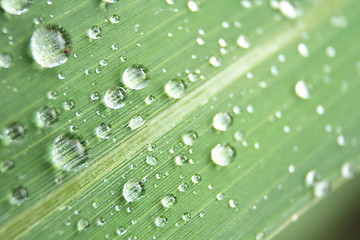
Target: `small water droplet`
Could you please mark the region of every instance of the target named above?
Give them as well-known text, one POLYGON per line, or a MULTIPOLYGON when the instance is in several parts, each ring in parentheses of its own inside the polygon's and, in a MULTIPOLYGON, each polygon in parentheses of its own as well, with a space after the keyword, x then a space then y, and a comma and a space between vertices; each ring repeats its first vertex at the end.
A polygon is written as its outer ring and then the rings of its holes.
POLYGON ((325 196, 330 192, 331 188, 330 182, 326 180, 322 180, 322 181, 315 183, 314 188, 314 193, 315 197, 320 198, 325 196))
POLYGON ((187 190, 188 186, 188 184, 186 183, 181 183, 178 187, 179 191, 184 192, 187 190))
POLYGON ((303 13, 303 11, 299 3, 293 1, 291 2, 287 0, 281 0, 278 7, 281 13, 286 17, 290 19, 294 19, 302 15, 303 13))
POLYGON ((209 62, 212 66, 217 67, 223 66, 222 65, 222 59, 219 57, 212 56, 211 58, 210 56, 209 62))
POLYGON ((341 173, 344 178, 349 179, 354 178, 356 176, 357 168, 355 164, 351 163, 344 163, 341 168, 341 173))
POLYGON ((105 105, 110 108, 113 109, 119 109, 125 106, 126 100, 126 90, 120 87, 114 87, 116 88, 112 88, 106 91, 104 98, 105 105))
POLYGON ((11 199, 10 198, 11 203, 19 205, 20 204, 27 200, 29 195, 28 191, 25 187, 21 186, 17 187, 12 190, 12 194, 11 199))
POLYGON ((225 194, 221 192, 219 192, 216 196, 217 200, 221 201, 222 200, 225 198, 225 194))
POLYGON ((88 36, 92 39, 99 39, 101 36, 101 31, 102 31, 100 27, 98 26, 92 26, 88 31, 88 36))
POLYGON ((45 127, 52 126, 56 123, 58 119, 58 115, 54 108, 51 106, 46 106, 36 113, 36 115, 37 125, 40 127, 45 127))
POLYGON ((148 68, 141 64, 134 64, 126 69, 123 74, 123 83, 129 88, 137 90, 145 88, 148 84, 150 79, 150 74, 148 68))
POLYGON ((234 134, 234 139, 237 141, 243 141, 244 139, 244 133, 240 131, 236 131, 234 134))
POLYGON ((302 57, 309 57, 309 51, 307 45, 303 43, 300 43, 298 46, 298 51, 302 57))
POLYGON ((146 156, 146 163, 152 166, 156 166, 158 163, 158 161, 155 157, 151 156, 146 156))
POLYGON ((136 179, 132 178, 134 179, 130 179, 124 184, 123 191, 123 196, 127 202, 134 202, 140 199, 144 194, 144 187, 140 181, 136 179))
POLYGON ((104 139, 109 139, 109 137, 111 129, 110 125, 106 123, 100 123, 96 129, 96 133, 99 138, 104 139))
POLYGON ((308 186, 314 186, 316 182, 320 181, 321 180, 321 176, 316 170, 313 170, 309 171, 306 175, 305 181, 307 187, 308 186))
POLYGON ((182 98, 185 94, 185 90, 186 86, 184 81, 178 78, 176 78, 174 79, 169 81, 165 86, 165 93, 170 97, 176 99, 182 98))
POLYGON ((218 165, 223 166, 228 166, 233 160, 235 156, 235 151, 233 147, 227 143, 221 143, 223 144, 218 144, 212 149, 211 154, 212 161, 218 165))
POLYGON ((337 140, 338 145, 342 147, 344 147, 346 145, 346 141, 344 136, 342 135, 338 135, 336 140, 337 140))
POLYGON ((198 183, 200 182, 202 178, 201 177, 199 174, 194 174, 191 178, 193 183, 197 184, 198 183))
POLYGON ((62 27, 57 25, 50 24, 45 26, 37 28, 31 36, 30 45, 31 52, 34 59, 41 67, 46 68, 53 68, 63 64, 67 62, 70 51, 71 40, 69 34, 62 27))
POLYGON ((119 23, 120 19, 120 16, 116 14, 112 15, 110 18, 110 22, 114 24, 119 23))
POLYGON ((65 171, 76 171, 80 169, 86 165, 86 161, 88 156, 84 143, 78 138, 73 135, 69 134, 62 134, 55 138, 53 143, 51 151, 52 159, 52 163, 57 167, 65 171))
POLYGON ((188 160, 187 156, 184 154, 179 154, 181 155, 177 155, 175 158, 175 161, 176 165, 181 166, 183 166, 187 164, 188 160))
POLYGON ((189 221, 191 218, 191 214, 189 213, 185 213, 182 218, 184 219, 182 220, 189 221))
POLYGON ((90 225, 89 221, 86 219, 82 218, 78 220, 77 225, 77 230, 80 232, 86 230, 87 230, 90 225))
POLYGON ((12 56, 10 54, 6 53, 1 53, 0 56, 0 68, 9 68, 12 64, 12 56))
POLYGON ((165 196, 164 197, 161 202, 162 204, 165 208, 169 208, 173 207, 174 204, 176 204, 176 196, 173 194, 169 194, 165 196))
POLYGON ((106 220, 102 217, 99 217, 97 220, 97 224, 100 226, 102 226, 106 224, 106 220))
POLYGON ((230 199, 229 202, 229 206, 232 208, 237 208, 238 202, 236 200, 230 199))
POLYGON ((220 131, 226 131, 230 125, 232 121, 232 120, 229 114, 225 112, 220 112, 216 114, 213 119, 213 123, 212 126, 216 129, 220 131))
POLYGON ((250 42, 244 35, 240 35, 237 40, 237 44, 240 48, 241 47, 245 49, 248 49, 250 46, 250 42))
POLYGON ((134 116, 134 117, 130 119, 128 126, 129 128, 130 126, 131 130, 134 130, 142 126, 143 126, 143 124, 147 121, 145 120, 140 116, 134 116))
POLYGON ((5 144, 14 143, 19 143, 24 139, 26 134, 26 130, 22 124, 18 123, 11 123, 4 131, 4 136, 3 134, 5 144))
POLYGON ((63 104, 63 106, 64 110, 68 111, 74 108, 75 106, 75 102, 71 100, 67 100, 69 101, 65 101, 63 104))
POLYGON ((310 97, 310 92, 308 87, 306 83, 302 80, 301 80, 297 82, 295 86, 295 92, 297 95, 299 97, 303 99, 309 99, 310 97))
POLYGON ((158 227, 164 227, 168 222, 167 218, 165 217, 160 216, 156 218, 155 221, 155 225, 158 227))
POLYGON ((183 139, 184 144, 191 146, 195 143, 197 138, 197 134, 195 132, 191 131, 183 135, 182 139, 183 139))
POLYGON ((6 160, 2 160, 0 163, 0 171, 2 172, 6 172, 12 169, 13 167, 14 169, 15 163, 12 159, 4 159, 6 160))
POLYGON ((121 236, 125 234, 127 231, 125 227, 119 227, 116 231, 117 234, 121 236))
POLYGON ((189 0, 188 3, 188 7, 191 12, 197 12, 199 9, 198 3, 194 0, 189 0))

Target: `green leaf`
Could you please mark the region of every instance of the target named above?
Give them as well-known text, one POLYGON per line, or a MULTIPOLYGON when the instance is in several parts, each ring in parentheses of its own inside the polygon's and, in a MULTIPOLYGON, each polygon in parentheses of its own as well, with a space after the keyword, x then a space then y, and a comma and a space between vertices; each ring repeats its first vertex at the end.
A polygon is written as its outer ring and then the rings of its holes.
POLYGON ((7 1, 2 0, 0 47, 1 79, 0 126, 2 130, 0 150, 1 168, 0 239, 94 239, 122 237, 134 239, 231 239, 253 239, 272 238, 324 197, 359 172, 360 158, 357 104, 360 100, 360 65, 358 43, 358 28, 360 4, 354 0, 336 1, 267 1, 204 0, 198 1, 117 1, 113 4, 95 0, 77 2, 67 0, 35 1, 19 16, 13 15, 4 5, 7 1), (313 182, 305 179, 311 170, 315 171, 313 182), (127 77, 137 77, 132 81, 121 80, 127 68, 127 77), (34 38, 33 33, 46 34, 46 38, 34 38))

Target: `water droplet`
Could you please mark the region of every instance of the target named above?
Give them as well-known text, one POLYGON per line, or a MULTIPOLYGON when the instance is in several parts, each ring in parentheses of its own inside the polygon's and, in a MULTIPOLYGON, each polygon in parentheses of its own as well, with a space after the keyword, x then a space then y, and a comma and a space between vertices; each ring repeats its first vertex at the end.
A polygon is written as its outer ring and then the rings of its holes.
POLYGON ((244 35, 240 35, 237 40, 237 44, 240 48, 241 47, 245 49, 248 49, 250 46, 250 42, 244 35))
POLYGON ((212 161, 218 165, 223 166, 228 166, 233 160, 235 156, 235 151, 233 147, 227 143, 221 143, 223 144, 218 144, 212 149, 211 154, 212 161))
POLYGON ((195 143, 197 138, 197 134, 195 132, 191 131, 183 135, 182 139, 183 139, 184 144, 191 146, 195 143))
POLYGON ((0 56, 0 68, 9 68, 12 64, 12 56, 10 54, 6 53, 1 53, 0 56))
POLYGON ((46 68, 53 68, 63 64, 67 62, 70 51, 71 40, 69 35, 61 26, 49 24, 45 26, 37 28, 32 35, 30 42, 30 47, 32 55, 34 59, 41 67, 46 68))
POLYGON ((114 87, 116 88, 112 88, 106 91, 104 98, 105 105, 110 108, 113 109, 118 109, 124 107, 126 102, 126 90, 120 87, 114 87))
POLYGON ((104 226, 106 224, 106 220, 102 217, 99 217, 97 220, 97 224, 100 226, 104 226))
POLYGON ((71 100, 67 100, 69 101, 65 101, 63 104, 63 106, 64 110, 68 111, 74 108, 75 106, 75 102, 71 100))
POLYGON ((88 157, 85 145, 81 140, 73 135, 69 134, 62 134, 55 138, 53 143, 51 151, 52 159, 52 163, 57 167, 65 171, 76 171, 80 169, 86 165, 86 161, 88 157))
POLYGON ((32 0, 2 0, 1 2, 1 6, 3 9, 5 11, 10 14, 15 15, 20 15, 28 11, 30 6, 32 2, 32 0))
POLYGON ((5 144, 14 143, 19 143, 24 139, 26 134, 26 130, 22 124, 18 123, 11 123, 4 131, 4 140, 5 144))
POLYGON ((109 136, 111 129, 110 125, 106 123, 100 123, 96 129, 96 133, 99 138, 104 139, 108 139, 109 137, 109 136))
POLYGON ((310 56, 309 55, 309 51, 307 45, 303 44, 305 43, 300 43, 298 46, 298 52, 299 52, 301 56, 306 57, 310 56))
POLYGON ((20 187, 17 187, 12 190, 12 194, 11 199, 10 201, 14 204, 20 204, 28 199, 29 193, 28 195, 28 190, 24 187, 22 186, 18 186, 20 187))
POLYGON ((6 159, 0 162, 0 171, 2 172, 6 172, 12 169, 13 167, 14 169, 15 163, 12 159, 6 159))
POLYGON ((317 171, 313 170, 312 170, 308 172, 305 179, 306 186, 314 186, 316 182, 317 182, 321 180, 321 176, 317 171))
POLYGON ((252 2, 251 2, 248 0, 241 0, 240 3, 244 8, 248 9, 252 7, 252 2))
POLYGON ((191 219, 191 217, 190 213, 186 213, 182 216, 183 220, 187 221, 191 219))
POLYGON ((189 0, 188 5, 189 10, 192 12, 196 12, 200 9, 199 8, 197 1, 196 3, 195 0, 189 0))
POLYGON ((148 105, 155 101, 155 97, 151 95, 149 96, 147 96, 145 100, 145 103, 148 105))
POLYGON ((148 84, 150 79, 150 74, 148 68, 141 64, 134 64, 126 69, 123 74, 123 81, 125 85, 129 88, 137 90, 145 88, 148 84))
POLYGON ((185 87, 186 89, 185 83, 184 81, 178 78, 174 78, 176 79, 171 80, 166 84, 165 89, 165 93, 170 97, 176 99, 178 99, 184 96, 185 94, 185 87))
POLYGON ((101 36, 101 28, 98 26, 92 26, 88 31, 88 35, 91 39, 95 39, 95 40, 100 38, 101 36))
POLYGON ((189 81, 194 82, 198 80, 198 75, 193 73, 189 73, 188 76, 189 81))
POLYGON ((122 235, 124 235, 127 231, 125 227, 119 227, 116 232, 117 234, 121 236, 122 235))
POLYGON ((134 202, 140 199, 144 194, 144 188, 141 182, 136 179, 130 179, 124 184, 123 191, 123 196, 127 202, 134 202))
POLYGON ((310 92, 308 87, 306 83, 302 80, 301 80, 297 82, 295 86, 295 92, 297 95, 299 97, 303 99, 309 99, 310 97, 310 92))
POLYGON ((134 130, 142 126, 146 121, 147 120, 145 120, 140 116, 134 116, 134 117, 130 119, 128 126, 129 128, 130 126, 131 130, 134 130))
POLYGON ((201 177, 199 174, 194 174, 191 178, 193 183, 197 184, 198 183, 200 182, 202 178, 201 177))
POLYGON ((181 166, 183 166, 187 164, 188 160, 187 156, 184 154, 179 154, 181 155, 177 155, 175 158, 175 161, 176 165, 181 166))
POLYGON ((219 57, 212 56, 209 60, 209 62, 212 66, 217 67, 223 66, 222 65, 222 59, 219 57))
POLYGON ((255 240, 263 240, 265 236, 266 235, 262 232, 258 233, 257 233, 255 237, 255 240))
POLYGON ((230 125, 232 121, 232 120, 229 114, 228 113, 220 112, 216 114, 213 119, 213 124, 212 124, 214 128, 220 131, 226 131, 230 125))
POLYGON ((318 105, 316 108, 316 112, 320 115, 323 115, 325 111, 324 107, 322 105, 318 105))
POLYGON ((344 163, 341 168, 341 173, 344 178, 349 179, 354 178, 356 174, 357 168, 355 164, 351 163, 344 163))
POLYGON ((79 232, 82 231, 87 230, 90 225, 89 221, 86 219, 82 218, 78 220, 77 225, 77 229, 79 232))
POLYGON ((176 204, 176 196, 173 194, 169 194, 165 196, 164 197, 161 202, 162 202, 162 204, 165 208, 169 208, 173 207, 174 204, 176 204))
POLYGON ((188 184, 186 183, 181 183, 178 187, 179 191, 184 192, 187 190, 188 186, 188 184))
POLYGON ((221 192, 219 192, 216 196, 217 200, 221 201, 222 200, 225 198, 225 194, 221 192))
POLYGON ((331 188, 330 182, 326 180, 325 180, 315 183, 314 188, 314 193, 315 197, 316 197, 320 198, 325 196, 330 192, 331 188))
POLYGON ((292 2, 285 0, 280 1, 280 2, 278 7, 281 13, 286 17, 290 19, 294 19, 302 15, 303 13, 303 11, 301 7, 298 2, 296 2, 290 3, 292 2))
POLYGON ((238 202, 236 200, 230 199, 229 202, 229 206, 232 208, 237 208, 238 202))
POLYGON ((327 56, 333 58, 331 57, 335 57, 336 53, 336 51, 334 47, 330 46, 329 45, 326 49, 326 54, 327 56))
POLYGON ((151 156, 147 156, 146 159, 146 163, 152 166, 156 166, 158 163, 158 161, 155 157, 151 156))
POLYGON ((54 125, 57 121, 58 119, 58 115, 54 108, 51 106, 46 106, 36 113, 36 115, 37 125, 40 127, 46 127, 54 125))
POLYGON ((238 131, 234 133, 234 139, 237 141, 243 141, 244 139, 244 133, 240 131, 238 131))
POLYGON ((337 142, 339 146, 344 147, 346 145, 346 141, 343 135, 338 135, 337 138, 337 142))
POLYGON ((110 22, 114 24, 119 23, 120 19, 120 16, 116 14, 112 15, 110 18, 110 22))
POLYGON ((289 173, 294 173, 295 171, 295 166, 294 165, 290 165, 288 168, 289 173))
POLYGON ((168 222, 167 218, 165 217, 160 216, 156 218, 155 221, 155 225, 158 227, 164 227, 168 222))

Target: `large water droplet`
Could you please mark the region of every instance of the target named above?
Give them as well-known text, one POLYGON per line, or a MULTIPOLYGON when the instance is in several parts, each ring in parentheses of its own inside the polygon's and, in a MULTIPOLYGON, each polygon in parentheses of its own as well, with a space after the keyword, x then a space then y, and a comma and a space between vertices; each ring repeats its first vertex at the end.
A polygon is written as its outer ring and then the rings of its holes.
POLYGON ((36 113, 36 115, 37 125, 40 127, 46 127, 54 125, 58 119, 58 115, 54 108, 51 106, 46 106, 36 113))
POLYGON ((1 6, 4 10, 10 14, 15 15, 20 15, 28 11, 29 9, 29 7, 32 2, 32 0, 2 0, 1 2, 1 6))
POLYGON ((186 89, 185 82, 182 80, 177 78, 172 80, 171 80, 166 84, 165 88, 165 92, 169 97, 173 98, 178 99, 184 96, 185 94, 185 87, 186 89))
POLYGON ((127 202, 134 202, 138 200, 143 196, 144 192, 144 188, 141 182, 136 179, 130 179, 124 184, 123 191, 123 196, 127 202))
POLYGON ((0 68, 9 68, 11 66, 12 62, 12 56, 10 54, 6 53, 1 53, 0 56, 0 68))
POLYGON ((14 143, 18 143, 22 141, 25 137, 26 133, 26 130, 22 124, 18 123, 11 123, 4 131, 4 140, 5 144, 14 143))
POLYGON ((112 109, 118 109, 124 107, 126 102, 126 90, 120 87, 115 87, 117 88, 112 88, 110 89, 105 93, 104 100, 106 106, 112 109))
POLYGON ((167 218, 165 217, 160 216, 156 218, 155 221, 155 225, 158 227, 164 227, 168 222, 167 218))
POLYGON ((125 85, 129 88, 137 90, 145 88, 147 86, 150 79, 150 74, 148 68, 141 64, 136 64, 129 67, 124 71, 123 76, 123 81, 125 85))
POLYGON ((213 127, 218 130, 221 131, 226 131, 231 123, 233 121, 228 113, 220 112, 216 114, 213 119, 213 127))
POLYGON ((53 143, 51 151, 52 159, 52 163, 57 167, 65 171, 76 171, 85 166, 87 158, 88 158, 86 149, 84 143, 76 137, 70 134, 62 134, 55 138, 53 143))
POLYGON ((211 157, 214 163, 221 166, 226 166, 230 164, 233 160, 235 156, 235 151, 233 147, 227 143, 221 143, 223 144, 218 144, 212 149, 211 153, 211 157))
POLYGON ((39 28, 35 30, 31 38, 30 43, 30 47, 32 55, 34 59, 41 67, 48 68, 53 68, 63 64, 67 62, 70 51, 71 40, 69 34, 60 26, 50 24, 39 28))
POLYGON ((169 194, 165 196, 164 197, 162 200, 162 205, 166 208, 171 208, 176 202, 176 196, 173 194, 169 194))

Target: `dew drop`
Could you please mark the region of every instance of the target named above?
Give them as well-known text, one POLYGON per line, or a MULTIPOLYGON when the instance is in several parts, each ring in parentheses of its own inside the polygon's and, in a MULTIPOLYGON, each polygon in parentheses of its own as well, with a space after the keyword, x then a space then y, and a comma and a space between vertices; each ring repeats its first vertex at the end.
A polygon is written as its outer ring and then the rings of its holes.
POLYGON ((216 196, 217 200, 221 201, 222 200, 225 198, 225 194, 221 192, 219 192, 216 196))
POLYGON ((12 56, 10 54, 6 53, 1 53, 0 56, 0 68, 9 68, 12 64, 12 56))
POLYGON ((344 163, 341 168, 341 173, 344 178, 349 179, 354 178, 356 174, 357 168, 355 164, 349 163, 344 163))
POLYGON ((148 105, 152 104, 156 99, 153 95, 149 95, 151 96, 147 96, 145 100, 145 103, 148 105))
POLYGON ((176 99, 182 98, 185 94, 185 87, 186 89, 185 83, 184 81, 178 78, 176 78, 174 79, 169 81, 165 86, 165 93, 170 97, 176 99))
POLYGON ((176 196, 173 194, 169 194, 165 196, 164 197, 161 202, 162 204, 165 208, 169 208, 173 207, 174 204, 176 204, 176 196))
POLYGON ((223 144, 218 144, 212 149, 211 153, 211 157, 213 162, 220 166, 228 166, 233 160, 235 156, 235 151, 233 147, 227 143, 221 143, 223 144))
POLYGON ((66 101, 63 103, 63 106, 64 110, 68 111, 74 108, 75 106, 75 105, 74 101, 70 100, 66 101))
POLYGON ((200 182, 202 178, 201 177, 199 174, 194 174, 191 178, 192 182, 196 184, 200 182))
POLYGON ((184 154, 179 154, 181 155, 177 155, 175 158, 175 161, 176 165, 181 166, 183 166, 187 164, 188 160, 187 156, 184 154))
POLYGON ((146 158, 146 162, 148 165, 155 166, 158 164, 158 161, 155 157, 151 156, 147 156, 146 158))
POLYGON ((302 15, 303 13, 303 11, 301 7, 298 2, 292 3, 290 1, 286 0, 282 0, 281 2, 280 0, 279 6, 278 6, 281 13, 286 17, 290 19, 294 19, 302 15))
POLYGON ((335 57, 336 53, 336 51, 334 47, 330 46, 326 48, 326 54, 327 56, 332 58, 335 57))
POLYGON ((30 45, 31 52, 34 59, 41 67, 46 68, 53 68, 63 64, 67 62, 70 51, 71 40, 69 35, 61 26, 49 24, 45 26, 37 28, 31 36, 30 45))
POLYGON ((240 35, 237 40, 237 44, 240 48, 241 47, 245 49, 248 49, 250 46, 250 42, 244 35, 240 35))
POLYGON ((236 200, 230 199, 229 202, 229 206, 232 208, 237 208, 238 202, 236 200))
POLYGON ((0 171, 2 172, 6 172, 12 169, 13 167, 14 169, 15 163, 12 159, 4 159, 6 160, 2 160, 0 163, 0 171))
POLYGON ((18 123, 11 123, 4 131, 4 140, 5 144, 14 143, 19 143, 24 139, 26 134, 26 130, 22 124, 18 123))
POLYGON ((119 227, 116 232, 117 234, 121 236, 125 234, 127 231, 125 227, 119 227))
POLYGON ((85 145, 81 140, 73 135, 69 134, 62 134, 55 138, 52 147, 51 152, 52 158, 52 162, 54 166, 61 169, 65 171, 77 171, 86 165, 86 161, 88 157, 85 145))
POLYGON ((89 221, 86 219, 82 218, 78 220, 77 225, 77 230, 80 232, 86 230, 87 230, 90 225, 89 221))
POLYGON ((134 116, 134 117, 130 119, 128 126, 132 130, 134 130, 142 126, 143 126, 143 124, 147 121, 145 120, 140 116, 134 116))
POLYGON ((234 139, 239 142, 239 141, 243 141, 244 139, 244 133, 240 131, 236 131, 234 134, 234 139))
POLYGON ((198 6, 197 2, 194 1, 196 0, 189 0, 188 3, 188 7, 191 12, 197 12, 199 10, 199 6, 198 6))
POLYGON ((337 144, 342 147, 344 147, 346 145, 346 141, 344 136, 342 135, 338 135, 336 141, 337 139, 337 144))
POLYGON ((297 95, 299 97, 303 99, 309 99, 310 97, 310 92, 308 87, 306 83, 302 80, 301 80, 297 82, 295 86, 295 92, 297 95))
POLYGON ((305 43, 300 43, 298 46, 298 51, 301 56, 307 58, 305 57, 309 57, 309 51, 307 45, 303 44, 305 43))
POLYGON ((112 109, 119 109, 125 106, 126 100, 126 90, 120 87, 116 87, 107 90, 104 97, 104 101, 106 106, 112 109))
POLYGON ((17 187, 12 190, 12 194, 11 199, 10 198, 11 203, 16 204, 20 204, 27 200, 29 195, 28 192, 28 191, 25 187, 21 186, 20 186, 18 187, 17 187))
POLYGON ((123 83, 129 88, 137 90, 145 88, 148 84, 150 79, 150 74, 148 68, 141 64, 134 64, 126 69, 123 74, 123 83))
POLYGON ((110 134, 111 128, 109 124, 105 123, 101 123, 97 126, 96 131, 96 133, 99 138, 104 139, 108 139, 110 134))
POLYGON ((183 139, 184 144, 189 145, 187 146, 191 146, 196 142, 197 136, 197 134, 195 132, 191 131, 183 135, 182 139, 183 139))
POLYGON ((57 121, 58 119, 58 115, 54 108, 51 106, 46 106, 36 113, 36 115, 37 125, 40 127, 46 127, 54 125, 57 121))
POLYGON ((179 191, 184 192, 187 190, 188 186, 188 184, 186 183, 181 183, 178 187, 179 191))
POLYGON ((95 40, 100 38, 101 36, 101 28, 98 26, 92 26, 88 31, 88 35, 90 38, 95 40))
POLYGON ((105 2, 110 3, 113 4, 111 3, 116 3, 120 0, 102 0, 105 2))
POLYGON ((314 188, 314 193, 315 197, 320 198, 325 196, 330 192, 331 188, 330 182, 326 180, 322 180, 322 181, 315 183, 314 188))
POLYGON ((229 114, 225 112, 220 112, 216 114, 213 119, 213 124, 212 124, 215 129, 221 131, 226 131, 230 125, 232 121, 232 120, 229 114))
POLYGON ((20 15, 27 12, 29 9, 30 4, 31 6, 32 0, 2 0, 1 2, 1 6, 3 10, 10 14, 15 15, 20 15))
POLYGON ((212 56, 209 60, 209 62, 212 66, 217 67, 223 66, 222 65, 222 59, 219 57, 212 56))
POLYGON ((307 187, 308 186, 314 186, 316 182, 320 181, 321 180, 321 176, 316 170, 313 170, 309 171, 306 175, 305 181, 307 187))
POLYGON ((110 22, 114 24, 119 23, 120 19, 120 16, 116 14, 112 15, 110 18, 110 22))
POLYGON ((191 214, 189 213, 185 213, 182 217, 184 221, 189 221, 191 218, 191 214))
POLYGON ((140 199, 144 194, 144 188, 142 184, 139 180, 132 178, 134 179, 130 179, 124 184, 123 191, 123 196, 127 202, 134 202, 140 199))
POLYGON ((167 218, 165 217, 160 216, 156 218, 155 221, 155 225, 158 227, 164 227, 168 222, 167 218))

